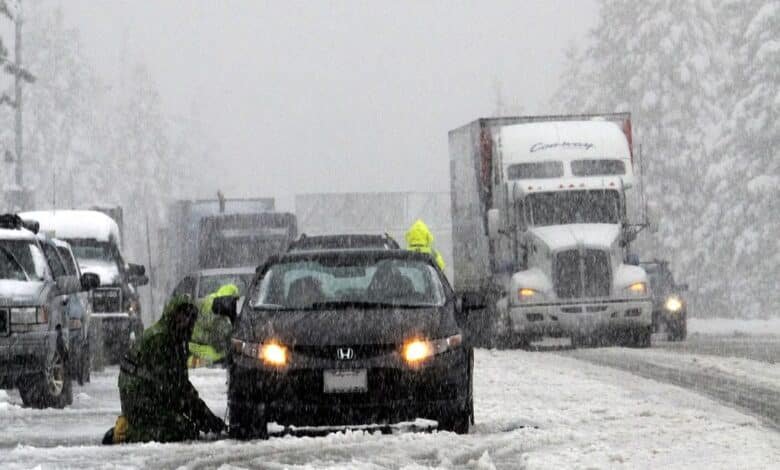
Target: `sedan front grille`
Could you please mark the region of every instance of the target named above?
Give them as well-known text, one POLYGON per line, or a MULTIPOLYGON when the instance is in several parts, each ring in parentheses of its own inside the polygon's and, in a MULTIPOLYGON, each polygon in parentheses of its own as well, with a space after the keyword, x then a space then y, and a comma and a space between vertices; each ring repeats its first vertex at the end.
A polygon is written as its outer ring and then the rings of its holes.
POLYGON ((399 348, 394 344, 380 344, 376 345, 356 345, 324 346, 312 346, 296 345, 293 349, 294 353, 314 358, 345 361, 362 360, 384 355, 390 354, 399 348), (348 350, 353 351, 347 355, 348 350))
POLYGON ((579 298, 604 297, 609 296, 611 285, 611 272, 608 253, 602 250, 588 249, 575 249, 560 252, 556 255, 553 270, 554 288, 557 296, 562 299, 579 298))

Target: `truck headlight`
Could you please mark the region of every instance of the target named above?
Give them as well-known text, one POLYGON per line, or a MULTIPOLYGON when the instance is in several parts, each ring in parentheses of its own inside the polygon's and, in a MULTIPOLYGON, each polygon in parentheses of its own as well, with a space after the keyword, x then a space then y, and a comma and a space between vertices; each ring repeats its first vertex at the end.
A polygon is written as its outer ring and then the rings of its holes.
POLYGON ((48 322, 48 312, 46 308, 42 306, 40 307, 31 307, 11 308, 11 323, 22 324, 40 324, 48 322))
POLYGON ((637 282, 628 286, 626 290, 633 295, 643 295, 647 294, 647 284, 644 282, 637 282))
POLYGON ((669 296, 666 300, 664 305, 667 310, 671 312, 677 312, 681 310, 683 306, 683 304, 680 298, 676 296, 669 296))
POLYGON ((403 344, 401 351, 403 359, 410 365, 415 366, 436 355, 461 345, 462 343, 462 336, 460 334, 449 337, 433 340, 429 340, 416 338, 408 340, 403 344))
POLYGON ((539 297, 540 293, 536 290, 529 288, 519 288, 518 291, 518 300, 522 301, 526 301, 534 299, 539 297))

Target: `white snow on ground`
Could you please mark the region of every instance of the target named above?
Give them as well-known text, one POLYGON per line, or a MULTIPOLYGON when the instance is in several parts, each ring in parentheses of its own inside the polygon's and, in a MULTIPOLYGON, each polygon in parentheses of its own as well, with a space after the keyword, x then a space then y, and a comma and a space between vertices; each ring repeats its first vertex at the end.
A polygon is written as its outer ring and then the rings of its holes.
POLYGON ((765 320, 758 320, 718 318, 705 319, 697 318, 688 318, 688 329, 689 333, 694 333, 716 335, 730 335, 735 334, 758 335, 780 335, 780 318, 773 318, 765 320))
MULTIPOLYGON (((780 459, 780 434, 762 425, 754 418, 686 390, 554 354, 514 351, 476 351, 476 425, 470 435, 404 432, 391 435, 362 431, 332 434, 325 437, 278 437, 267 441, 241 442, 231 441, 111 446, 97 445, 104 431, 110 426, 119 408, 116 386, 116 368, 97 375, 92 384, 75 389, 77 398, 70 410, 38 410, 21 409, 17 392, 0 393, 0 465, 3 469, 91 467, 188 467, 325 469, 444 468, 494 469, 625 468, 772 468, 780 459)), ((217 414, 225 412, 225 371, 200 369, 193 372, 193 381, 217 414)))
POLYGON ((780 364, 733 357, 727 357, 699 354, 684 354, 663 350, 641 350, 625 348, 610 348, 608 349, 597 349, 585 352, 591 352, 595 354, 614 354, 660 366, 672 368, 683 372, 690 371, 704 372, 716 376, 730 376, 746 383, 766 386, 770 388, 780 390, 780 364))

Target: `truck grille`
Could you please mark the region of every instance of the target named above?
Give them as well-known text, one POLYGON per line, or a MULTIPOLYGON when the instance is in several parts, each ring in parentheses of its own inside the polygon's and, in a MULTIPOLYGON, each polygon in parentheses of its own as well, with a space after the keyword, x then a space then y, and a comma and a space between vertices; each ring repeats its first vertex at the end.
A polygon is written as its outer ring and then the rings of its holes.
POLYGON ((92 290, 92 302, 93 312, 98 313, 111 313, 122 312, 122 297, 120 288, 100 288, 92 290))
POLYGON ((556 255, 553 270, 554 288, 557 296, 562 299, 575 298, 606 297, 610 295, 611 277, 609 258, 606 252, 602 250, 585 249, 583 250, 568 250, 560 252, 556 255))

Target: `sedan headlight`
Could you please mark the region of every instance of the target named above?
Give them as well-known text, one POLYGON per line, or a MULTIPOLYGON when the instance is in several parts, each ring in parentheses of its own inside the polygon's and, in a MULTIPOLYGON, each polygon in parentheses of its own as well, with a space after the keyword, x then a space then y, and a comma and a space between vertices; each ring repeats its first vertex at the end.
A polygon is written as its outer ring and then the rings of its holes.
POLYGON ((677 312, 681 310, 683 306, 682 300, 676 296, 669 296, 666 300, 664 305, 666 309, 671 312, 677 312))
POLYGON ((247 342, 233 338, 231 342, 235 352, 258 360, 269 366, 276 367, 283 367, 287 365, 289 361, 289 351, 288 347, 276 341, 270 341, 262 344, 258 343, 247 342))
POLYGON ((401 352, 404 360, 410 365, 418 365, 430 358, 462 344, 462 336, 460 334, 449 337, 433 340, 415 338, 407 341, 403 344, 401 352))

